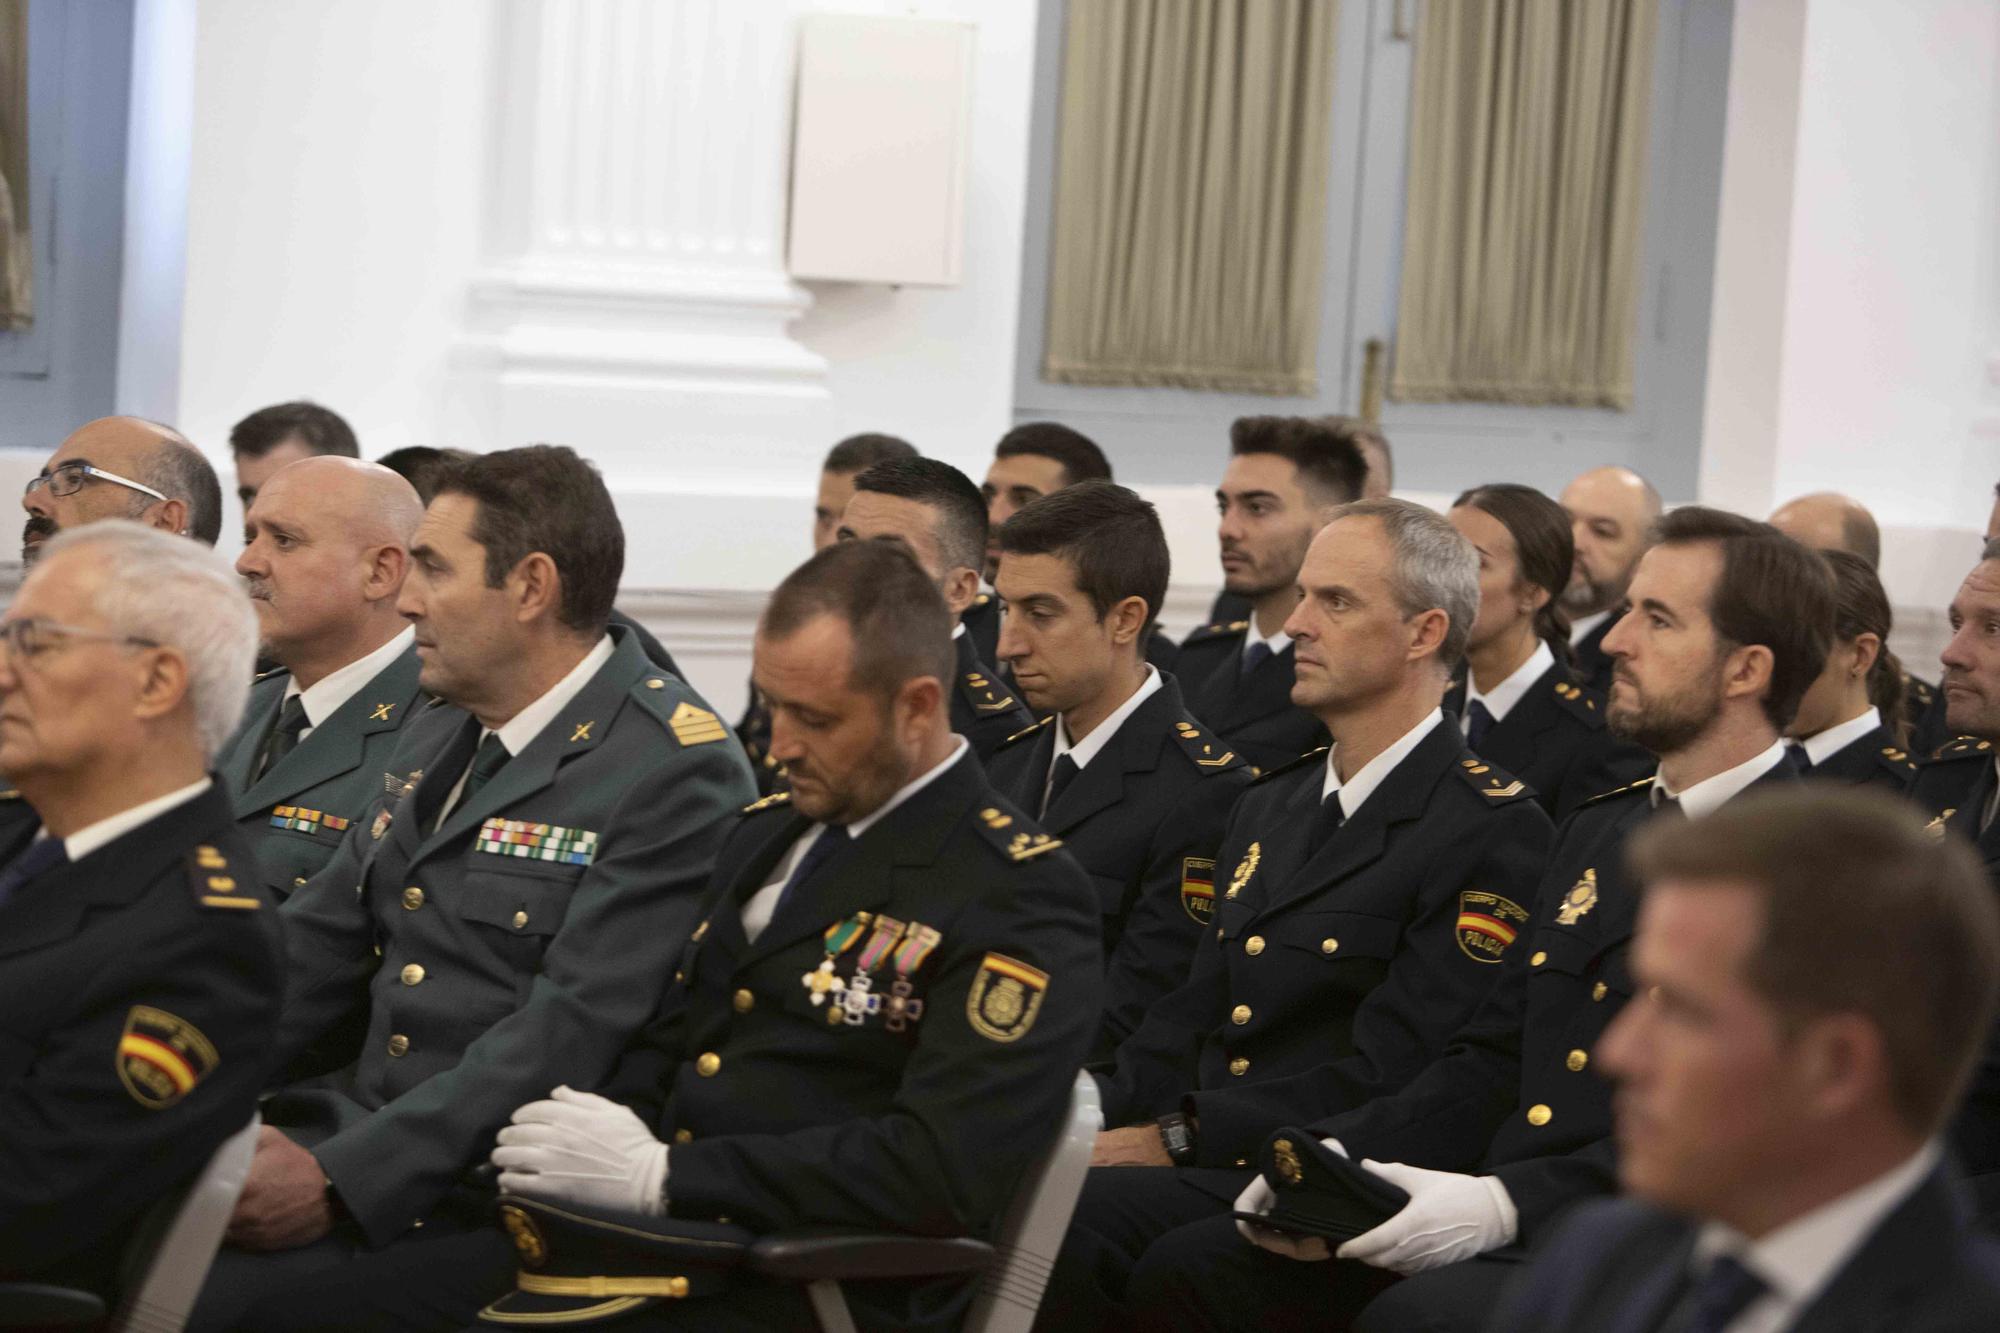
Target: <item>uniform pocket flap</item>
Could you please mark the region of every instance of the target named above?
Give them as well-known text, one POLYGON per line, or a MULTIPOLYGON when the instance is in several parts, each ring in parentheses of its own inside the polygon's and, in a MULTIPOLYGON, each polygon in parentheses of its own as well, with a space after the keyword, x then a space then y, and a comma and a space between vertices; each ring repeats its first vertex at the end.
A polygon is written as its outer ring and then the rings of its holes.
POLYGON ((568 885, 533 874, 487 874, 458 888, 458 914, 463 918, 498 927, 519 935, 550 936, 561 926, 569 898, 568 885))

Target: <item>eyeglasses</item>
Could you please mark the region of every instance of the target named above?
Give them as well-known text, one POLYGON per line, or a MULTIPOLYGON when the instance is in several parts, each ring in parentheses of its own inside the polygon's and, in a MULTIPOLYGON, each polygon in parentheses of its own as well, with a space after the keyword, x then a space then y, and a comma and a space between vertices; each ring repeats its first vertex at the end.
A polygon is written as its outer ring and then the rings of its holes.
POLYGON ((0 640, 10 660, 24 662, 33 660, 73 639, 82 639, 118 643, 134 647, 157 648, 162 646, 156 641, 142 637, 117 634, 70 626, 49 620, 27 617, 0 622, 0 640))
POLYGON ((107 481, 164 501, 169 498, 157 490, 126 477, 80 462, 74 462, 61 465, 48 472, 29 479, 25 486, 25 494, 31 494, 45 486, 53 496, 66 496, 75 494, 82 486, 86 478, 95 478, 107 481))

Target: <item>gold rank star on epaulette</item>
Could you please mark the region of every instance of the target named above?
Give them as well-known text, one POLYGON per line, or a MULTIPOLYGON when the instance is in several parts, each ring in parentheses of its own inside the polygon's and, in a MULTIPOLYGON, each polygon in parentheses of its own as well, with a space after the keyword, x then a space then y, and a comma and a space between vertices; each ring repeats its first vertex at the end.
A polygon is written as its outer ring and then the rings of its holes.
POLYGON ((1012 696, 997 697, 990 681, 980 672, 974 671, 966 674, 964 681, 969 690, 977 696, 971 700, 976 710, 989 712, 999 712, 1013 707, 1015 702, 1012 696))
POLYGON ((1528 786, 1509 774, 1475 757, 1461 760, 1457 772, 1481 795, 1496 803, 1532 795, 1528 786))
POLYGON ((211 909, 258 910, 263 904, 260 897, 240 892, 226 857, 214 845, 202 844, 195 847, 188 855, 190 879, 200 905, 211 909))
POLYGON ((741 808, 740 813, 745 815, 755 813, 778 806, 789 804, 792 798, 792 792, 788 789, 772 793, 741 808))
POLYGON ((1944 761, 1986 756, 1992 754, 1993 742, 1965 734, 1936 748, 1932 756, 1933 761, 1944 761))
POLYGON ((979 824, 986 837, 1011 861, 1019 863, 1058 849, 1063 845, 1061 840, 1035 828, 1020 825, 1016 818, 996 807, 985 807, 979 813, 979 824))
POLYGON ((1193 723, 1183 719, 1174 722, 1175 734, 1191 760, 1201 768, 1219 770, 1232 766, 1237 762, 1234 751, 1225 747, 1218 750, 1219 738, 1211 738, 1193 723))
POLYGON ((1880 752, 1881 756, 1893 770, 1906 772, 1915 772, 1916 765, 1906 752, 1894 746, 1884 746, 1880 752))
POLYGON ((1241 632, 1247 629, 1249 623, 1246 619, 1229 622, 1217 622, 1202 626, 1190 632, 1183 642, 1183 646, 1214 637, 1241 632))

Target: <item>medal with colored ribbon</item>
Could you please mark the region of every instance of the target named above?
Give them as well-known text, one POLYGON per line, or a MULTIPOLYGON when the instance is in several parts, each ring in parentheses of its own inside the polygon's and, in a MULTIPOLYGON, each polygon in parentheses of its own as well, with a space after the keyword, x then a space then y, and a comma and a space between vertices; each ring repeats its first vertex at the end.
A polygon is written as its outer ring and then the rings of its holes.
POLYGON ((921 1019, 925 1006, 924 1000, 912 998, 913 988, 908 976, 918 969, 940 941, 942 935, 934 928, 913 922, 907 929, 892 959, 896 976, 885 1004, 885 1029, 894 1032, 904 1031, 908 1025, 921 1019))
POLYGON ((834 973, 835 959, 855 942, 872 919, 871 913, 862 912, 828 928, 824 936, 825 957, 815 970, 802 975, 801 982, 809 992, 810 1002, 817 1007, 827 1002, 829 993, 833 993, 836 1007, 830 1012, 838 1018, 839 993, 845 991, 846 983, 834 973))
POLYGON ((904 922, 885 915, 875 917, 873 932, 858 958, 854 974, 847 982, 839 1001, 843 1020, 848 1026, 861 1026, 867 1016, 880 1011, 882 997, 873 994, 871 972, 889 953, 904 932, 904 922))

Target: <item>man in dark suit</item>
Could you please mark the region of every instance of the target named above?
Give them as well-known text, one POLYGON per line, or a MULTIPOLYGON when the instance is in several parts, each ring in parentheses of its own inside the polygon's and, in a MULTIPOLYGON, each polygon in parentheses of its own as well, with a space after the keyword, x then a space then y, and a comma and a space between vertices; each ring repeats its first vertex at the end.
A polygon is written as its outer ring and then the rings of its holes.
POLYGON ((124 522, 111 521, 51 541, 0 625, 0 768, 18 788, 0 803, 0 1278, 85 1288, 116 1304, 124 1245, 149 1209, 186 1187, 219 1144, 248 1124, 269 1069, 268 1050, 282 988, 275 908, 256 888, 253 853, 233 826, 227 799, 206 772, 210 756, 240 714, 256 643, 256 620, 226 562, 204 547, 124 522))
POLYGON ((953 729, 967 737, 982 764, 1005 739, 1034 721, 1008 682, 999 678, 990 660, 980 655, 962 617, 976 598, 986 545, 986 511, 976 486, 956 468, 934 459, 917 458, 880 463, 857 476, 854 492, 838 528, 838 540, 881 540, 903 545, 934 580, 954 618, 953 635, 957 665, 949 698, 953 729))
MULTIPOLYGON (((262 1295, 353 1275, 416 1231, 485 1225, 491 1196, 464 1183, 513 1107, 559 1082, 597 1083, 654 1010, 665 985, 653 955, 632 942, 674 937, 690 927, 728 817, 754 791, 745 759, 725 726, 681 679, 655 670, 630 639, 605 632, 623 560, 623 538, 610 497, 594 469, 567 449, 539 446, 478 456, 447 472, 418 532, 400 606, 415 628, 424 688, 445 701, 421 714, 391 762, 396 787, 351 828, 334 861, 283 906, 289 979, 277 1050, 291 1058, 358 1014, 367 1025, 359 1059, 336 1078, 286 1086, 266 1106, 271 1135, 260 1150, 199 1312, 198 1326, 224 1326, 262 1295)), ((251 1308, 243 1323, 261 1328, 265 1315, 251 1308)))
POLYGON ((1330 730, 1336 745, 1265 776, 1239 800, 1218 860, 1215 929, 1202 940, 1186 983, 1159 1002, 1101 1075, 1106 1130, 1042 1312, 1049 1329, 1094 1328, 1113 1321, 1125 1297, 1123 1280, 1159 1236, 1203 1218, 1227 1219, 1228 1202, 1252 1177, 1248 1162, 1271 1129, 1395 1090, 1435 1057, 1488 991, 1512 940, 1525 923, 1552 829, 1524 785, 1473 756, 1438 704, 1478 604, 1475 552, 1439 515, 1408 502, 1384 499, 1345 506, 1314 540, 1298 578, 1305 594, 1283 628, 1299 644, 1299 697, 1330 730))
POLYGON ((1200 627, 1185 638, 1175 667, 1194 709, 1248 761, 1263 771, 1280 767, 1327 740, 1325 729, 1309 710, 1294 703, 1295 651, 1284 624, 1297 602, 1300 567, 1310 543, 1336 507, 1359 498, 1366 470, 1360 451, 1347 434, 1306 418, 1246 417, 1231 426, 1232 456, 1216 494, 1221 517, 1218 530, 1225 589, 1250 599, 1251 610, 1243 619, 1200 627))
POLYGON ((1248 767, 1185 706, 1177 681, 1140 657, 1171 573, 1167 541, 1152 505, 1108 481, 1092 481, 1060 491, 1017 512, 1001 531, 998 586, 1009 608, 999 644, 1028 703, 1051 717, 1005 742, 989 763, 994 785, 1039 818, 1091 875, 1099 910, 1107 972, 1104 1018, 1091 1054, 1102 1060, 1139 1026, 1150 1006, 1185 979, 1196 945, 1214 920, 1214 866, 1230 812, 1250 776, 1248 767))
MULTIPOLYGON (((1610 705, 1613 730, 1659 755, 1658 776, 1583 805, 1561 828, 1519 947, 1505 957, 1495 989, 1442 1056, 1395 1095, 1339 1107, 1310 1130, 1357 1161, 1368 1158, 1413 1199, 1400 1213, 1330 1256, 1327 1245, 1249 1226, 1243 1245, 1226 1218, 1163 1239, 1134 1280, 1135 1308, 1164 1328, 1214 1328, 1245 1317, 1263 1327, 1352 1326, 1375 1333, 1479 1329, 1496 1294, 1564 1209, 1611 1188, 1610 1090, 1592 1066, 1591 1047, 1634 990, 1628 955, 1639 899, 1624 862, 1625 841, 1642 822, 1706 814, 1760 783, 1796 781, 1777 738, 1823 661, 1832 622, 1832 589, 1824 562, 1762 523, 1691 506, 1664 517, 1631 585, 1633 606, 1605 640, 1619 664, 1610 705)), ((1247 1211, 1264 1211, 1272 1192, 1261 1179, 1238 1202, 1247 1211)))
POLYGON ((280 902, 326 865, 349 827, 384 793, 384 775, 404 727, 423 703, 413 631, 396 610, 422 505, 408 483, 386 468, 344 457, 319 456, 295 462, 266 479, 246 515, 246 546, 236 563, 258 612, 262 651, 280 665, 257 680, 242 722, 216 761, 244 835, 257 847, 261 884, 280 902))
POLYGON ((1652 524, 1660 517, 1662 506, 1658 493, 1646 479, 1625 466, 1606 466, 1588 471, 1574 479, 1563 491, 1559 501, 1570 516, 1575 550, 1575 573, 1560 603, 1570 618, 1575 669, 1582 686, 1608 693, 1614 662, 1603 646, 1604 638, 1617 619, 1652 524))
MULTIPOLYGON (((1026 1169, 1051 1144, 1098 1013, 1097 923, 1083 874, 1026 812, 993 789, 947 717, 950 618, 928 575, 899 549, 853 543, 820 552, 777 588, 758 628, 753 665, 793 784, 731 819, 697 922, 645 957, 674 977, 660 1015, 595 1093, 559 1087, 517 1110, 492 1156, 504 1191, 557 1203, 698 1222, 726 1219, 758 1231, 819 1225, 991 1239, 1026 1169)), ((394 1271, 345 1280, 326 1300, 291 1300, 271 1330, 461 1326, 511 1287, 518 1262, 503 1233, 494 1229, 414 1246, 394 1271)), ((635 1302, 619 1328, 810 1328, 815 1324, 801 1288, 742 1279, 714 1298, 635 1302)), ((847 1284, 864 1328, 956 1328, 969 1287, 962 1278, 847 1284)))
POLYGON ((1976 1056, 2000 983, 2000 914, 1972 856, 1959 840, 1927 837, 1917 814, 1882 794, 1801 789, 1749 798, 1687 828, 1650 827, 1638 840, 1633 857, 1647 888, 1631 969, 1649 1000, 1626 1007, 1596 1047, 1596 1062, 1618 1086, 1619 1181, 1632 1198, 1580 1208, 1495 1314, 1490 1329, 1734 1332, 1782 1328, 1800 1333, 1984 1330, 2000 1327, 2000 1244, 1974 1231, 1939 1135, 1976 1056), (1838 948, 1841 966, 1827 967, 1828 945, 1838 948))

